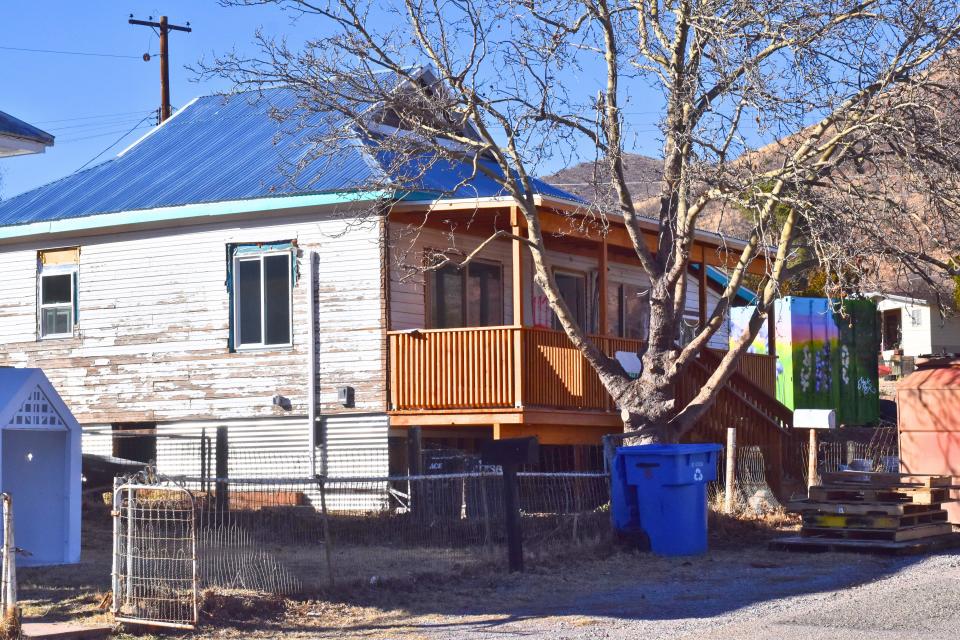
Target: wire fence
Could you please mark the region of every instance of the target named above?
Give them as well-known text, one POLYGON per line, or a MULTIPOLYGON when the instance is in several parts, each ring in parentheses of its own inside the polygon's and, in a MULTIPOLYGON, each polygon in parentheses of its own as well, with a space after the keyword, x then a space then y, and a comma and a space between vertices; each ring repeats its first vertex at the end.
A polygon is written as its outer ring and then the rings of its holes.
MULTIPOLYGON (((114 547, 118 618, 183 625, 190 606, 188 563, 195 561, 194 592, 210 588, 291 595, 362 583, 401 582, 457 574, 479 567, 506 569, 506 523, 502 476, 498 469, 487 468, 474 472, 438 475, 328 478, 213 478, 193 476, 147 482, 143 473, 136 482, 124 482, 114 493, 115 514, 114 547), (193 536, 193 548, 188 551, 187 534, 193 536), (195 528, 186 530, 188 519, 195 528)), ((609 536, 608 479, 603 471, 574 473, 522 472, 518 475, 519 502, 525 554, 532 563, 602 542, 609 536)))
MULTIPOLYGON (((865 432, 847 432, 841 429, 836 433, 828 434, 829 439, 818 441, 817 462, 818 474, 849 470, 877 472, 899 472, 899 450, 896 426, 880 426, 865 432)), ((809 443, 803 443, 799 448, 799 455, 806 461, 809 455, 809 443)), ((804 486, 808 483, 808 466, 802 465, 804 486)))

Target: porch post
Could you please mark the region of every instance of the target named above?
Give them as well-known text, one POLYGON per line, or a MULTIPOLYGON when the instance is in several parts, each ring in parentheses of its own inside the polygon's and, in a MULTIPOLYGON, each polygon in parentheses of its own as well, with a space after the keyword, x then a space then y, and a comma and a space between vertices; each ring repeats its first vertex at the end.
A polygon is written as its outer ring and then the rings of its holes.
MULTIPOLYGON (((515 237, 512 241, 512 290, 513 326, 523 326, 524 313, 523 278, 523 244, 515 237)), ((522 237, 518 208, 514 205, 511 209, 511 232, 514 236, 522 237)))
POLYGON ((604 235, 599 246, 598 301, 599 306, 598 321, 599 326, 597 331, 597 335, 604 336, 608 335, 608 301, 607 297, 608 281, 608 246, 606 234, 604 235))
POLYGON ((521 221, 518 207, 511 205, 510 214, 511 232, 515 237, 512 241, 512 301, 513 321, 512 360, 514 377, 513 394, 514 406, 519 408, 523 406, 524 371, 522 354, 523 348, 524 300, 524 247, 518 238, 522 237, 521 221))

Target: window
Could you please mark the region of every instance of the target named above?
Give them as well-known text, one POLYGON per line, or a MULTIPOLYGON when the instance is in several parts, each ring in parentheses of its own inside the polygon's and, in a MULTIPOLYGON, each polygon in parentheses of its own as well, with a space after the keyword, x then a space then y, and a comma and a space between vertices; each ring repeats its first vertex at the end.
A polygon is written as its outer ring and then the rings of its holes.
POLYGON ((38 255, 39 268, 38 283, 38 320, 39 334, 42 339, 51 338, 72 337, 77 319, 77 299, 79 250, 76 248, 41 251, 38 255))
MULTIPOLYGON (((578 324, 582 327, 586 326, 586 280, 584 275, 565 272, 555 272, 554 277, 561 295, 578 324)), ((558 319, 554 317, 554 329, 561 329, 558 319)))
POLYGON ((504 313, 502 268, 499 263, 472 261, 466 267, 460 268, 450 265, 431 273, 430 283, 430 316, 431 326, 435 328, 452 328, 468 326, 494 326, 503 324, 504 313))
POLYGON ((291 295, 292 283, 291 252, 237 252, 234 259, 233 282, 234 304, 234 343, 239 347, 286 346, 291 345, 291 295))
POLYGON ((649 324, 649 293, 647 288, 629 284, 612 284, 608 289, 608 315, 607 330, 610 335, 627 338, 642 340, 646 341, 649 324))

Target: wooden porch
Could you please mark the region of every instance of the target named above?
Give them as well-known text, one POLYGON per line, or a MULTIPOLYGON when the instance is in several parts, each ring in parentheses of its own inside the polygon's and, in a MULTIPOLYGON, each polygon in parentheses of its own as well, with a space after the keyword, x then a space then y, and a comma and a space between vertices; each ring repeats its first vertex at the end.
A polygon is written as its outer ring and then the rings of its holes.
MULTIPOLYGON (((441 428, 485 427, 496 438, 537 434, 542 444, 598 444, 604 434, 623 430, 619 412, 594 371, 564 333, 553 328, 550 319, 533 314, 544 306, 533 301, 535 288, 523 245, 515 238, 524 234, 523 222, 514 208, 467 211, 473 226, 463 229, 463 239, 473 233, 483 237, 489 228, 504 229, 515 236, 489 256, 501 266, 502 314, 487 326, 445 325, 457 328, 436 328, 435 305, 444 296, 424 284, 421 289, 400 286, 399 280, 392 280, 388 341, 390 426, 401 429, 413 426, 441 428)), ((617 308, 608 294, 626 281, 625 270, 643 271, 622 226, 614 222, 606 233, 589 227, 572 228, 562 212, 544 209, 541 224, 548 233, 547 250, 554 253, 554 270, 579 270, 589 296, 580 322, 598 333, 590 338, 608 357, 620 352, 637 353, 643 342, 614 331, 617 308)), ((776 356, 748 354, 693 437, 699 440, 723 441, 727 425, 744 428, 743 444, 775 442, 791 423, 791 413, 775 399, 776 356)), ((698 238, 691 252, 699 268, 689 275, 697 291, 692 297, 693 319, 702 326, 708 315, 706 265, 729 266, 732 256, 722 247, 698 238)), ((678 401, 686 403, 706 380, 719 357, 718 352, 704 352, 677 386, 678 401)), ((423 224, 423 214, 394 210, 389 221, 399 226, 423 224)), ((749 270, 762 272, 762 265, 751 265, 749 270)), ((444 212, 452 219, 457 211, 444 212)))
MULTIPOLYGON (((537 434, 548 443, 596 443, 602 434, 622 429, 619 413, 594 370, 563 332, 538 327, 518 326, 400 331, 389 332, 391 424, 398 426, 494 425, 495 435, 537 434)), ((731 389, 726 389, 716 411, 729 415, 731 411, 743 413, 739 405, 746 403, 755 420, 774 425, 777 406, 767 407, 775 393, 776 357, 748 353, 741 361, 731 389)), ((638 352, 642 341, 595 335, 592 340, 606 355, 614 357, 617 352, 638 352)), ((677 393, 689 394, 703 373, 720 355, 710 353, 711 363, 699 363, 677 393)))

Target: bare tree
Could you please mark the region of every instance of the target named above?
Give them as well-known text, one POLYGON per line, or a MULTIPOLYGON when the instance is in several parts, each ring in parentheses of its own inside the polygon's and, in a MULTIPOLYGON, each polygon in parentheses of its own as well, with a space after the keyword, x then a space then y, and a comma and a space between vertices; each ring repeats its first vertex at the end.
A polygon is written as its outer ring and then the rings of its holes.
MULTIPOLYGON (((951 118, 925 96, 952 94, 957 86, 945 58, 960 36, 960 5, 932 0, 393 0, 224 0, 224 4, 278 4, 302 20, 314 18, 321 35, 296 48, 259 33, 260 55, 224 55, 202 69, 232 79, 238 88, 290 85, 299 98, 286 117, 306 113, 317 130, 316 154, 330 153, 357 133, 374 142, 390 189, 420 190, 432 171, 462 172, 461 187, 479 175, 500 185, 522 215, 534 276, 568 338, 590 363, 621 410, 626 430, 641 441, 677 441, 704 414, 769 314, 782 281, 808 268, 826 269, 833 284, 876 273, 880 262, 927 275, 931 266, 952 269, 951 247, 928 242, 929 223, 912 205, 935 210, 952 231, 939 235, 947 245, 955 242, 958 155, 952 149, 951 118), (573 220, 622 220, 650 285, 650 319, 639 378, 633 379, 593 344, 560 295, 548 258, 534 195, 533 177, 546 162, 584 156, 584 149, 602 168, 595 207, 569 213, 573 220), (690 342, 678 344, 695 229, 705 213, 748 216, 751 229, 721 299, 690 342), (676 406, 674 384, 721 326, 749 265, 759 258, 767 263, 756 309, 747 328, 689 404, 676 406), (649 123, 629 100, 641 86, 659 95, 662 188, 653 204, 636 201, 624 173, 624 154, 649 123), (651 211, 656 228, 655 248, 645 242, 642 211, 651 211), (909 242, 900 245, 895 237, 911 227, 909 242)), ((472 259, 446 253, 424 268, 472 259)))

